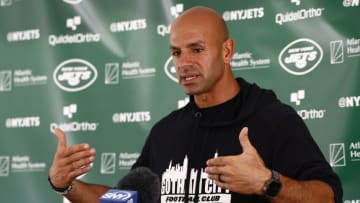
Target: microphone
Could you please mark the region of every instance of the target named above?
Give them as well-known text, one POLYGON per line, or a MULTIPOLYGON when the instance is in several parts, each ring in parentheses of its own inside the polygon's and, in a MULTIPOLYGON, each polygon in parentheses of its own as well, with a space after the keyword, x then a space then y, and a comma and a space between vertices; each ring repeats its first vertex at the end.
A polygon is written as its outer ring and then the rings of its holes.
POLYGON ((126 190, 130 190, 137 191, 138 193, 138 203, 157 203, 160 197, 160 181, 158 175, 152 172, 149 168, 143 167, 138 167, 134 169, 133 169, 125 176, 119 182, 117 186, 117 188, 126 190))
POLYGON ((99 198, 100 202, 101 203, 138 203, 137 198, 137 193, 136 191, 120 190, 115 189, 111 189, 109 190, 99 198))
POLYGON ((143 167, 138 167, 133 169, 119 181, 117 185, 117 189, 112 189, 108 191, 99 199, 101 203, 157 203, 160 198, 160 181, 158 175, 152 172, 149 168, 143 167), (123 199, 119 197, 125 197, 125 192, 130 192, 132 195, 127 195, 127 199, 123 199), (111 201, 108 197, 112 197, 111 201), (136 191, 138 193, 133 193, 136 191))

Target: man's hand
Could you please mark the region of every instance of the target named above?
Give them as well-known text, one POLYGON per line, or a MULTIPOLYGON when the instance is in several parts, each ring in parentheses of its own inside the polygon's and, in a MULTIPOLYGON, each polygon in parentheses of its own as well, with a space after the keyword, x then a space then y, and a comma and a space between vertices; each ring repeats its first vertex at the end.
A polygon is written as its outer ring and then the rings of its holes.
POLYGON ((229 156, 224 156, 211 159, 207 160, 207 168, 204 170, 207 172, 210 179, 214 180, 217 185, 223 188, 229 189, 230 191, 237 192, 243 194, 255 194, 262 195, 262 189, 266 180, 270 179, 271 175, 271 171, 266 168, 262 159, 255 148, 252 145, 248 137, 248 128, 244 127, 241 131, 239 137, 240 144, 243 150, 243 153, 239 155, 229 156))
POLYGON ((66 136, 64 132, 58 128, 56 128, 55 133, 58 139, 58 143, 56 152, 54 156, 53 162, 51 167, 49 173, 50 178, 53 185, 58 188, 65 188, 69 186, 74 179, 78 176, 86 173, 92 169, 90 165, 95 159, 95 155, 96 151, 87 144, 79 144, 67 147, 66 136))

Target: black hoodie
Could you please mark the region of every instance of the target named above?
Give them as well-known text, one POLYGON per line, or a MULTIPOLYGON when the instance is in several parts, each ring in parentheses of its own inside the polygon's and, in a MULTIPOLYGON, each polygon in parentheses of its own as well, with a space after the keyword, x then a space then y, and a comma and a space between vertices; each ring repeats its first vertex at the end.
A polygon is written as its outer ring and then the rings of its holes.
POLYGON ((244 195, 225 190, 216 186, 213 181, 209 180, 204 172, 207 160, 215 156, 237 155, 243 152, 238 138, 240 130, 247 125, 249 129, 249 139, 260 155, 268 168, 276 170, 285 176, 299 180, 307 180, 314 179, 323 181, 329 184, 334 190, 337 203, 342 202, 342 189, 339 179, 326 161, 323 155, 311 136, 303 121, 291 107, 281 103, 272 91, 263 89, 254 84, 249 84, 245 80, 238 78, 241 89, 239 94, 227 102, 214 107, 199 109, 196 105, 192 96, 188 105, 183 108, 173 112, 158 122, 153 128, 134 167, 143 166, 148 167, 161 178, 161 202, 201 202, 219 202, 226 203, 230 202, 253 203, 271 202, 264 197, 255 195, 244 195))

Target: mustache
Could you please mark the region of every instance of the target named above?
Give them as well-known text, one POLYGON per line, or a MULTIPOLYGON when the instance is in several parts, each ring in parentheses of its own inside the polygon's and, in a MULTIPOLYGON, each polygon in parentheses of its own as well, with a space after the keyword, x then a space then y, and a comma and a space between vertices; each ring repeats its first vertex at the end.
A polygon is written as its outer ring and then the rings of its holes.
POLYGON ((190 75, 199 74, 199 73, 198 69, 193 66, 189 65, 187 66, 183 66, 177 69, 178 71, 177 70, 177 75, 181 77, 182 76, 190 75))

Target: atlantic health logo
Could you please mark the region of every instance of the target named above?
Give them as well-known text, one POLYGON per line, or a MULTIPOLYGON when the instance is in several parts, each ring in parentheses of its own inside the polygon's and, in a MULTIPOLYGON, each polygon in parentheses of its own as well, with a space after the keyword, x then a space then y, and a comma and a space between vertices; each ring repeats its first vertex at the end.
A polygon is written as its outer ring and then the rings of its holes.
POLYGON ((100 173, 103 174, 113 174, 115 173, 116 165, 116 154, 114 153, 102 153, 101 156, 101 166, 100 173))
POLYGON ((319 44, 312 40, 307 38, 300 38, 290 43, 283 48, 279 55, 278 59, 279 63, 284 70, 291 74, 296 75, 304 75, 309 73, 315 69, 319 65, 322 60, 323 56, 323 51, 319 44))
POLYGON ((12 82, 11 71, 0 71, 0 92, 3 91, 11 91, 12 89, 12 82))
POLYGON ((109 63, 105 64, 105 84, 110 85, 114 84, 118 84, 119 82, 119 63, 109 63))
POLYGON ((3 176, 9 176, 10 166, 10 160, 9 156, 0 156, 0 177, 3 176))
POLYGON ((97 70, 94 65, 89 62, 82 59, 78 59, 70 59, 63 62, 58 65, 55 70, 53 74, 53 79, 56 85, 61 89, 68 92, 76 92, 81 91, 87 88, 93 84, 96 80, 98 75, 97 70))
POLYGON ((345 152, 345 148, 344 143, 333 143, 335 144, 330 144, 329 148, 329 152, 330 158, 329 162, 332 167, 337 167, 346 166, 345 152))
POLYGON ((335 40, 330 42, 330 60, 331 64, 336 64, 345 62, 344 61, 344 45, 342 40, 335 40))

